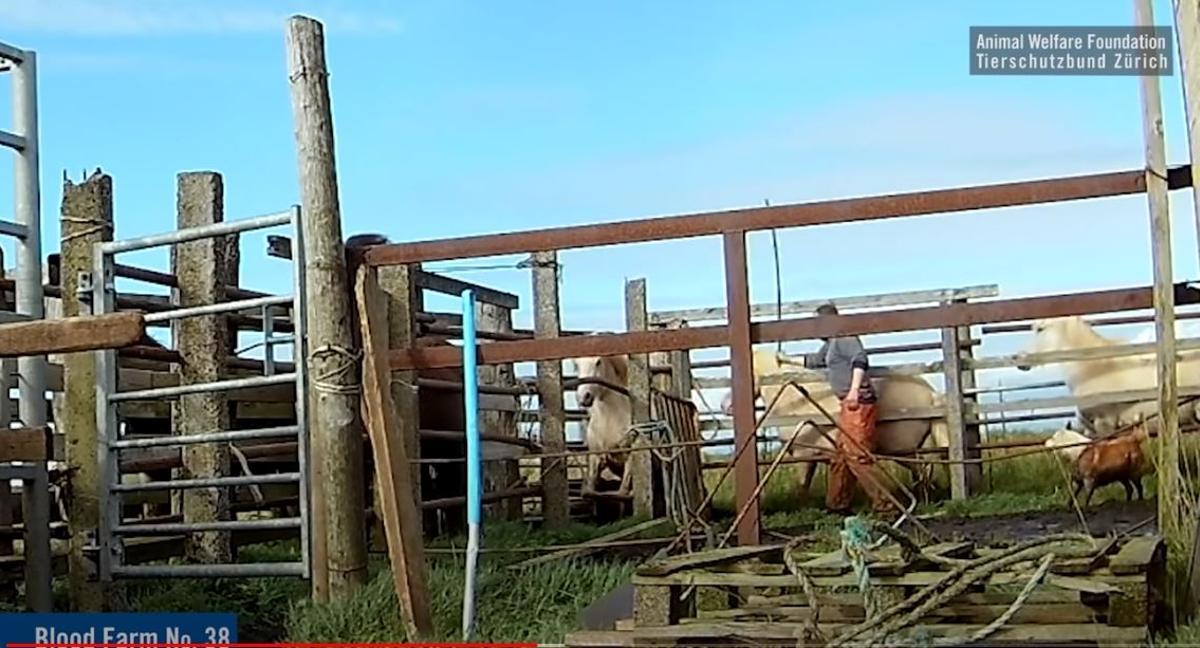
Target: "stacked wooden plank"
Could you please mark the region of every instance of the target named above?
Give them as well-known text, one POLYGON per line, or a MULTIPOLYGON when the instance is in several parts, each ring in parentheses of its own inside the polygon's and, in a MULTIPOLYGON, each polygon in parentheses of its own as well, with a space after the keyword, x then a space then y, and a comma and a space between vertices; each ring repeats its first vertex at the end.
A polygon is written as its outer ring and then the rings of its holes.
MULTIPOLYGON (((753 546, 714 550, 672 557, 641 566, 634 577, 634 617, 619 622, 615 631, 582 631, 566 636, 570 647, 710 645, 741 641, 757 645, 817 646, 866 620, 866 612, 852 564, 840 550, 817 555, 793 554, 792 560, 814 585, 815 611, 797 576, 786 565, 783 546, 753 546), (819 636, 813 636, 814 612, 819 636)), ((1160 624, 1165 573, 1165 545, 1160 536, 1148 535, 1122 539, 1097 540, 1097 547, 1089 556, 1055 558, 1042 582, 1009 620, 977 646, 1019 641, 1028 644, 1080 642, 1086 645, 1138 645, 1160 624)), ((937 606, 888 639, 910 641, 915 637, 964 638, 999 618, 1010 607, 1035 570, 1029 561, 1002 570, 937 606)), ((970 560, 1002 555, 1002 548, 978 547, 969 542, 949 542, 923 548, 923 555, 906 555, 892 543, 868 556, 869 589, 884 609, 906 599, 923 587, 944 580, 953 568, 953 560, 930 560, 923 556, 970 560)))

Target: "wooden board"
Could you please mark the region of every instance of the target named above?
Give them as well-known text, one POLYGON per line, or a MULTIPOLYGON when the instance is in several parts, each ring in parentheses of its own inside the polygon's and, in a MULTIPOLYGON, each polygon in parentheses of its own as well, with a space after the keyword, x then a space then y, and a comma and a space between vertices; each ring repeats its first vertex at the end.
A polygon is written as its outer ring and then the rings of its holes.
POLYGON ((1146 572, 1149 566, 1154 559, 1154 555, 1159 548, 1165 546, 1161 537, 1157 536, 1142 536, 1131 540, 1121 547, 1120 551, 1109 561, 1109 568, 1112 573, 1120 575, 1141 574, 1146 572))
POLYGON ((39 462, 49 460, 53 455, 53 439, 48 427, 8 429, 0 430, 0 463, 15 462, 39 462))
POLYGON ((146 328, 142 314, 135 311, 95 316, 83 316, 58 319, 0 324, 0 357, 15 357, 76 352, 103 349, 116 349, 135 345, 141 340, 146 328))
POLYGON ((670 523, 666 518, 656 518, 615 532, 598 537, 583 543, 577 547, 552 552, 510 565, 508 569, 517 570, 532 566, 584 555, 604 549, 606 543, 634 536, 640 533, 657 529, 670 523))
POLYGON ((378 486, 376 509, 381 514, 386 534, 395 588, 410 636, 429 636, 433 630, 429 593, 425 572, 425 561, 421 518, 414 499, 407 452, 399 432, 399 423, 390 388, 391 373, 384 360, 387 349, 380 341, 386 341, 388 333, 386 322, 383 317, 387 312, 386 296, 379 287, 373 270, 361 266, 356 279, 356 292, 363 349, 362 371, 364 420, 370 437, 378 486))
POLYGON ((638 568, 637 574, 647 576, 664 576, 685 570, 717 565, 743 559, 762 557, 769 554, 782 552, 783 546, 767 546, 758 545, 754 546, 723 548, 676 556, 649 563, 638 568))

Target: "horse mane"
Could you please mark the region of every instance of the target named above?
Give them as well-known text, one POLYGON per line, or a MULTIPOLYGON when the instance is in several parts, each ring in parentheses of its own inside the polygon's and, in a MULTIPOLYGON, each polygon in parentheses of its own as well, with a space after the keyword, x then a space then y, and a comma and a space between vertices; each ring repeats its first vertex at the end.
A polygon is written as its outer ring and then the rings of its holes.
POLYGON ((605 356, 605 360, 610 363, 620 382, 624 386, 628 381, 628 356, 624 354, 619 355, 605 356))
POLYGON ((1070 339, 1072 346, 1079 345, 1094 347, 1112 346, 1125 344, 1126 341, 1107 337, 1099 333, 1087 322, 1078 316, 1068 316, 1056 320, 1064 325, 1061 329, 1070 339))

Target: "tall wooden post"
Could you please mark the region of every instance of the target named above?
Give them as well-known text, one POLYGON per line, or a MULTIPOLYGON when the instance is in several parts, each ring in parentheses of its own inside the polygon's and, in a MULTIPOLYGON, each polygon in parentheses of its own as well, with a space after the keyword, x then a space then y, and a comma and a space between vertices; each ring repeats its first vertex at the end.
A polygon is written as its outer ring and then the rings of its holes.
MULTIPOLYGON (((561 360, 537 362, 537 381, 539 404, 539 425, 544 453, 557 455, 566 451, 564 405, 561 360)), ((535 335, 537 339, 558 338, 561 332, 558 285, 559 277, 556 252, 538 252, 533 254, 533 296, 535 304, 535 335)), ((541 471, 543 523, 549 528, 564 527, 569 519, 569 506, 566 461, 561 458, 543 459, 541 471)))
MULTIPOLYGON (((982 457, 980 446, 982 442, 981 435, 981 425, 969 415, 977 401, 975 390, 977 382, 974 366, 973 340, 970 326, 957 327, 957 335, 959 346, 958 351, 961 373, 961 382, 964 423, 964 456, 969 459, 978 459, 982 457)), ((983 466, 978 463, 966 464, 965 470, 969 492, 975 493, 981 487, 983 479, 983 466)), ((953 301, 964 303, 967 299, 957 299, 953 301)))
MULTIPOLYGON (((1153 265, 1153 302, 1155 313, 1157 374, 1159 410, 1158 521, 1160 532, 1167 538, 1180 537, 1185 522, 1177 493, 1180 481, 1175 323, 1170 228, 1163 120, 1159 80, 1157 76, 1145 75, 1140 77, 1146 162, 1146 183, 1150 221, 1153 265)), ((1135 0, 1136 25, 1148 27, 1154 24, 1151 0, 1135 0)))
MULTIPOLYGON (((477 325, 479 330, 506 333, 513 333, 512 311, 506 307, 479 301, 476 306, 477 325)), ((518 482, 520 477, 518 460, 492 461, 484 464, 484 479, 494 484, 497 490, 506 490, 518 482)), ((516 412, 485 410, 480 413, 481 430, 486 433, 516 437, 516 412)), ((483 365, 478 367, 479 384, 514 388, 516 384, 513 364, 483 365)), ((494 510, 500 512, 504 519, 519 521, 522 517, 522 500, 518 498, 508 498, 490 506, 494 510)), ((479 341, 487 344, 488 339, 479 341)))
MULTIPOLYGON (((181 385, 214 382, 223 378, 229 340, 226 317, 222 315, 207 315, 172 321, 173 339, 182 360, 177 369, 181 385)), ((178 279, 178 303, 182 308, 224 302, 226 241, 221 238, 207 238, 178 244, 171 249, 171 269, 178 279)), ((212 225, 223 221, 223 183, 220 175, 213 172, 180 173, 177 178, 177 224, 180 229, 212 225)), ((175 406, 175 434, 190 435, 230 429, 230 419, 226 394, 222 392, 181 395, 175 406)), ((194 444, 183 447, 181 479, 194 479, 228 476, 230 468, 230 453, 228 444, 194 444)), ((230 519, 230 489, 226 488, 185 489, 182 494, 183 519, 189 523, 224 521, 230 519)), ((192 560, 204 563, 227 563, 233 560, 231 538, 229 531, 207 531, 189 535, 185 551, 192 560)))
POLYGON ((979 443, 971 444, 967 431, 964 408, 963 364, 960 349, 961 344, 960 327, 944 327, 942 333, 943 373, 945 384, 945 401, 946 419, 949 436, 949 463, 950 486, 952 499, 961 500, 969 498, 974 481, 971 477, 971 470, 963 461, 968 456, 968 447, 979 443))
MULTIPOLYGON (((94 353, 84 352, 65 355, 62 418, 56 420, 57 430, 65 435, 65 455, 71 482, 67 504, 70 519, 69 588, 72 609, 79 611, 98 611, 106 609, 106 596, 100 584, 90 579, 96 568, 84 550, 100 522, 99 494, 101 483, 97 459, 98 435, 96 420, 96 373, 94 353)), ((61 211, 61 296, 63 316, 70 317, 90 314, 91 307, 81 300, 78 293, 80 272, 92 273, 93 266, 93 248, 96 243, 112 240, 113 230, 112 177, 97 172, 79 185, 64 180, 61 211)), ((4 400, 9 398, 5 389, 4 400)))
MULTIPOLYGON (((1184 110, 1188 141, 1189 157, 1195 174, 1197 165, 1200 165, 1200 0, 1173 0, 1174 6, 1175 28, 1179 54, 1178 69, 1183 85, 1184 110)), ((1200 191, 1193 187, 1192 192, 1195 224, 1198 236, 1200 236, 1200 191)))
POLYGON ((333 130, 322 24, 305 16, 294 16, 288 20, 287 56, 299 169, 304 235, 304 254, 306 267, 308 358, 304 359, 313 384, 311 434, 314 463, 313 477, 314 535, 323 537, 324 565, 318 552, 314 551, 313 590, 316 601, 344 599, 367 582, 362 442, 363 427, 359 412, 359 362, 352 340, 348 282, 340 218, 333 130))
POLYGON ((734 467, 735 489, 735 503, 739 511, 744 509, 748 511, 737 527, 738 545, 754 545, 760 542, 760 515, 758 499, 752 497, 758 482, 758 460, 755 427, 752 351, 750 331, 750 311, 746 241, 746 232, 727 232, 724 236, 724 253, 728 324, 730 333, 731 385, 736 453, 747 447, 738 457, 734 467))
MULTIPOLYGON (((648 517, 656 517, 666 511, 658 499, 654 485, 654 459, 647 450, 628 453, 625 470, 632 470, 633 514, 648 517)), ((631 420, 634 425, 649 422, 651 417, 650 400, 651 377, 648 354, 630 354, 628 358, 628 369, 627 386, 630 396, 631 420)), ((625 293, 626 331, 644 331, 648 329, 646 286, 645 278, 626 280, 625 293)), ((635 440, 634 447, 651 445, 640 437, 635 440)))
MULTIPOLYGON (((375 272, 379 286, 387 296, 388 347, 392 349, 412 348, 417 340, 416 313, 421 309, 422 295, 413 278, 419 267, 418 263, 402 265, 378 267, 375 272)), ((391 394, 398 413, 398 425, 408 458, 412 461, 421 457, 419 429, 420 413, 418 390, 414 388, 418 380, 417 371, 396 371, 391 374, 391 394)), ((411 466, 412 491, 418 511, 421 500, 421 465, 414 462, 411 466)))

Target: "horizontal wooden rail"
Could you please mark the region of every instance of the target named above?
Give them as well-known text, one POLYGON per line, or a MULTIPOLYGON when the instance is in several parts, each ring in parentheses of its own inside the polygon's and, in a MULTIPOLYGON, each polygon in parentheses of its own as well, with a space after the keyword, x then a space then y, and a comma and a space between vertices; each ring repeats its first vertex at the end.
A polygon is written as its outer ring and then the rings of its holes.
MULTIPOLYGON (((865 295, 815 300, 788 301, 781 304, 769 303, 759 303, 751 306, 751 318, 773 318, 781 311, 783 315, 812 314, 822 303, 832 303, 841 310, 868 308, 885 308, 934 303, 964 299, 990 298, 999 296, 999 285, 992 284, 976 286, 865 295)), ((665 323, 674 320, 683 320, 691 323, 703 321, 727 321, 727 312, 724 306, 688 309, 666 310, 649 313, 652 323, 665 323)))
MULTIPOLYGON (((1129 316, 1086 319, 1087 323, 1094 327, 1124 325, 1154 322, 1154 315, 1129 316)), ((1029 332, 1033 326, 1028 323, 1008 324, 981 327, 981 333, 986 334, 992 334, 1022 332, 1029 332)), ((1200 319, 1200 310, 1190 312, 1178 312, 1174 315, 1176 320, 1200 319)))
MULTIPOLYGON (((1145 170, 1133 170, 988 185, 742 209, 547 229, 373 246, 366 248, 364 255, 367 264, 379 266, 606 246, 753 231, 977 210, 1136 194, 1146 192, 1145 170)), ((1178 189, 1192 186, 1190 165, 1169 168, 1168 187, 1178 189)))
POLYGON ((49 427, 35 427, 37 428, 5 429, 0 430, 0 463, 15 462, 43 462, 54 458, 54 450, 53 439, 49 427))
MULTIPOLYGON (((956 304, 891 311, 824 316, 751 324, 751 341, 757 343, 940 328, 944 327, 1145 309, 1152 305, 1151 288, 1141 287, 956 304)), ((553 339, 497 342, 478 346, 479 364, 500 364, 539 360, 560 360, 578 357, 644 353, 727 346, 729 338, 727 326, 706 326, 553 339)), ((389 350, 389 365, 395 370, 461 367, 461 350, 452 346, 389 350)), ((1175 304, 1200 304, 1200 292, 1184 284, 1176 284, 1175 304)))

